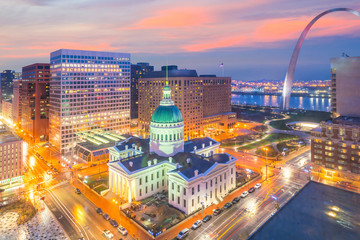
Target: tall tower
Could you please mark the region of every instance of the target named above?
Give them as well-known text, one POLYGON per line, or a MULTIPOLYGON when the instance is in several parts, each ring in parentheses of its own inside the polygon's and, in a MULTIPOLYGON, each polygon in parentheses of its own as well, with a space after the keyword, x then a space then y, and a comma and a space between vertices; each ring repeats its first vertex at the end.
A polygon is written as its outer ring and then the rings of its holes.
POLYGON ((160 105, 157 107, 152 116, 150 126, 150 152, 153 152, 161 156, 172 156, 179 152, 184 152, 184 125, 182 115, 180 111, 174 104, 171 98, 171 90, 166 81, 166 85, 163 90, 163 99, 160 101, 160 105))

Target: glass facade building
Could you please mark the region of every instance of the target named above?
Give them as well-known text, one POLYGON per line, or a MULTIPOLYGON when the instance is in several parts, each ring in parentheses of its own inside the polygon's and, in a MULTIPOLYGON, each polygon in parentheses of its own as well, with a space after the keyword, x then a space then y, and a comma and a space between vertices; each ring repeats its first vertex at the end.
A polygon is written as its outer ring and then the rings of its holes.
POLYGON ((63 154, 71 154, 74 147, 79 140, 79 135, 92 130, 100 129, 104 131, 113 131, 119 134, 130 133, 130 54, 76 50, 61 49, 51 53, 50 57, 51 69, 50 92, 50 110, 49 114, 50 128, 50 141, 63 154))

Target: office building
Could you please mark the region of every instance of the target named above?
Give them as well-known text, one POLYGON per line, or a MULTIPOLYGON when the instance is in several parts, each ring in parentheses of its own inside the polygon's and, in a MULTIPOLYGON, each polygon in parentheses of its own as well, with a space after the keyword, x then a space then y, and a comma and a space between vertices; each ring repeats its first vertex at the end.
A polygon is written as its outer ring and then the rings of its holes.
POLYGON ((170 87, 166 84, 163 89, 163 98, 151 117, 150 130, 150 139, 142 139, 135 137, 131 137, 109 149, 109 189, 127 202, 137 201, 163 191, 168 191, 168 203, 186 214, 190 214, 214 203, 218 203, 236 187, 236 177, 235 158, 228 154, 219 153, 220 143, 208 137, 193 139, 189 141, 184 141, 184 127, 183 116, 172 100, 170 87))
POLYGON ((138 117, 138 84, 139 78, 140 78, 146 74, 146 73, 154 71, 154 67, 149 65, 149 63, 145 63, 141 62, 140 63, 134 64, 131 65, 131 113, 131 119, 137 119, 138 117))
POLYGON ((231 112, 231 77, 217 77, 214 75, 198 75, 195 70, 178 70, 176 66, 168 66, 168 71, 166 71, 166 67, 162 67, 162 71, 156 71, 148 73, 139 80, 139 132, 148 136, 150 128, 149 127, 152 114, 158 106, 162 96, 162 90, 167 80, 172 92, 172 98, 175 104, 184 115, 184 135, 185 139, 198 137, 204 134, 204 129, 211 128, 221 131, 225 131, 235 125, 236 119, 236 114, 231 112))
POLYGON ((13 115, 12 113, 13 118, 13 122, 17 127, 21 127, 21 120, 22 110, 21 105, 22 97, 22 79, 20 78, 18 79, 14 79, 13 88, 13 101, 12 99, 13 107, 13 115))
MULTIPOLYGON (((22 68, 21 93, 21 98, 19 101, 21 116, 21 127, 25 134, 27 134, 33 142, 47 141, 49 134, 49 94, 50 72, 50 63, 37 63, 26 66, 22 68)), ((15 89, 14 91, 14 99, 15 97, 15 89)))
POLYGON ((10 99, 6 100, 2 100, 2 116, 9 125, 13 124, 13 113, 12 115, 13 107, 12 100, 10 99))
POLYGON ((50 108, 49 116, 50 126, 50 142, 56 146, 63 154, 70 154, 78 141, 80 141, 79 134, 85 132, 96 129, 101 129, 104 131, 113 131, 119 134, 128 133, 130 126, 130 54, 77 50, 61 49, 51 53, 50 108))
POLYGON ((5 70, 0 73, 1 83, 0 87, 1 89, 1 100, 7 100, 12 98, 13 90, 13 81, 17 75, 16 76, 15 71, 11 70, 5 70))
POLYGON ((0 186, 10 184, 14 182, 21 181, 23 176, 22 174, 23 170, 22 147, 22 139, 15 134, 9 130, 7 126, 1 123, 0 128, 0 186))
POLYGON ((331 102, 332 112, 335 116, 339 116, 360 117, 360 75, 360 57, 342 57, 338 58, 331 58, 331 102))

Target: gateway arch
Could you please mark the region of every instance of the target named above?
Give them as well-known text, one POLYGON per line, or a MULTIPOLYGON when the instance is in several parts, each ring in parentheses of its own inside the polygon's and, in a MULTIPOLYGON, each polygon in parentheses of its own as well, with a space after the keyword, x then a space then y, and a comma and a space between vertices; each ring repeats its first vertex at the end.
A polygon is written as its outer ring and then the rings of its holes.
POLYGON ((286 110, 289 108, 291 90, 292 88, 295 69, 299 54, 302 44, 305 39, 307 34, 315 22, 323 16, 329 13, 334 12, 343 11, 351 13, 359 17, 360 17, 360 12, 347 8, 334 8, 321 13, 321 14, 317 15, 306 27, 303 31, 298 40, 294 49, 289 65, 287 73, 285 79, 282 97, 281 109, 286 110))

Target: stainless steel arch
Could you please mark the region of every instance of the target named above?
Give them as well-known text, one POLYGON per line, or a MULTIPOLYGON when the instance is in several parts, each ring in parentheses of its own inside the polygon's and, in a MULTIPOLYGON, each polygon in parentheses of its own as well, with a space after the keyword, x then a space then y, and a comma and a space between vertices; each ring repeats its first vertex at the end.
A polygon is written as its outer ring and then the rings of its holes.
POLYGON ((293 84, 293 80, 295 69, 299 54, 302 44, 305 39, 307 34, 315 22, 323 16, 329 13, 334 12, 342 11, 349 12, 359 17, 360 17, 360 12, 347 8, 334 8, 321 13, 321 14, 317 15, 306 27, 303 31, 298 40, 295 47, 291 58, 286 76, 283 90, 281 108, 286 111, 289 107, 290 98, 292 86, 293 84))

